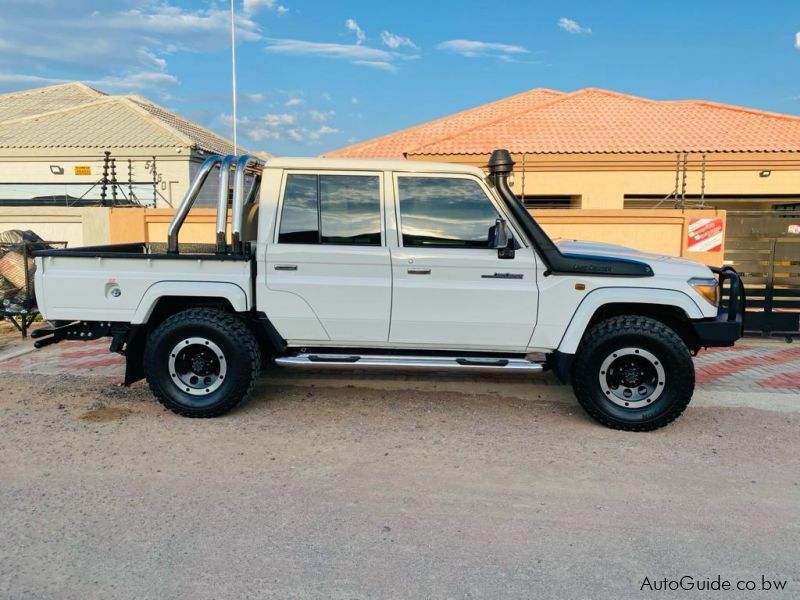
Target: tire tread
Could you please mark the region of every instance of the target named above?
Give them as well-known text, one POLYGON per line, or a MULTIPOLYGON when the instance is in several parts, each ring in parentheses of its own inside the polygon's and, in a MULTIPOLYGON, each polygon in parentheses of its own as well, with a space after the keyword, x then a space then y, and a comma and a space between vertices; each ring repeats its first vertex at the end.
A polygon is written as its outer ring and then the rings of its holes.
POLYGON ((198 307, 184 310, 169 317, 161 323, 156 328, 148 337, 147 346, 155 345, 160 337, 167 335, 173 330, 177 328, 201 324, 217 327, 226 332, 244 351, 250 366, 251 377, 235 380, 235 385, 228 395, 225 401, 213 407, 200 410, 194 410, 177 405, 164 393, 155 378, 148 375, 155 372, 154 361, 158 359, 155 352, 146 350, 144 366, 148 384, 151 391, 161 404, 173 412, 182 416, 193 418, 212 418, 228 413, 248 397, 255 386, 261 366, 261 354, 257 341, 252 332, 242 320, 234 315, 214 308, 198 307))
POLYGON ((624 315, 606 319, 592 327, 583 339, 577 353, 574 365, 573 388, 579 403, 588 414, 598 422, 610 428, 619 430, 639 432, 651 431, 665 426, 675 420, 685 411, 692 397, 695 379, 694 368, 688 347, 675 331, 660 321, 648 317, 633 315, 624 315), (594 352, 598 346, 609 339, 621 335, 637 335, 652 336, 660 339, 675 356, 685 356, 688 361, 687 368, 678 373, 671 374, 679 388, 679 400, 671 405, 669 409, 654 420, 640 422, 626 422, 611 417, 598 408, 596 402, 592 400, 592 392, 587 377, 593 377, 595 373, 590 373, 589 362, 594 352))

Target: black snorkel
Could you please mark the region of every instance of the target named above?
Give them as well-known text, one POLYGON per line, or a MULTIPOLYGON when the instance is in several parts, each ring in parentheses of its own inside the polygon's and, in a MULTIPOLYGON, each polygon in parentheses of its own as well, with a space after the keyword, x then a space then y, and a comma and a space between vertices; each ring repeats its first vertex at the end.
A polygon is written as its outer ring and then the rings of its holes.
POLYGON ((547 267, 544 275, 557 274, 579 274, 603 276, 638 277, 647 277, 655 275, 650 266, 640 261, 618 258, 597 257, 562 253, 557 246, 531 215, 511 189, 507 180, 515 164, 508 150, 498 149, 492 152, 488 165, 489 179, 517 224, 533 246, 547 267))

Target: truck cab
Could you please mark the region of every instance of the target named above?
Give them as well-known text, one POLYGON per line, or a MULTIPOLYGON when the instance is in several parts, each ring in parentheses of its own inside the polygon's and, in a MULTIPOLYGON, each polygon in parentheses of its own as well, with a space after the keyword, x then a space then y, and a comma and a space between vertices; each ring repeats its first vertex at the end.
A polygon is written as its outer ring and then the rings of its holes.
POLYGON ((145 375, 156 397, 170 409, 187 416, 217 416, 231 409, 249 393, 263 363, 293 368, 440 370, 534 374, 549 370, 574 387, 579 402, 600 423, 621 429, 646 430, 663 426, 681 414, 691 398, 694 382, 692 354, 706 346, 731 345, 741 336, 745 294, 736 272, 727 268, 712 269, 692 261, 599 244, 551 240, 507 185, 514 164, 507 151, 497 150, 488 161, 488 178, 481 169, 448 163, 277 157, 263 163, 252 157, 211 157, 206 161, 174 217, 165 249, 142 243, 38 252, 36 286, 41 312, 53 325, 36 333, 38 347, 64 339, 111 338, 111 349, 126 354, 128 385, 145 375), (180 229, 206 178, 219 167, 216 243, 200 252, 179 243, 180 229))

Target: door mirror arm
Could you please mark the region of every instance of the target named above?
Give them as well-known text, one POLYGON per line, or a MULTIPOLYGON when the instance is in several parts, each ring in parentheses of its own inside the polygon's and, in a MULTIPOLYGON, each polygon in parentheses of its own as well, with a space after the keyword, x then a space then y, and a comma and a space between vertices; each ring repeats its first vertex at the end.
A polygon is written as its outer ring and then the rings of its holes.
POLYGON ((515 255, 515 243, 513 237, 509 231, 507 221, 501 218, 497 218, 495 225, 490 228, 489 233, 489 247, 497 250, 499 259, 512 259, 515 255))

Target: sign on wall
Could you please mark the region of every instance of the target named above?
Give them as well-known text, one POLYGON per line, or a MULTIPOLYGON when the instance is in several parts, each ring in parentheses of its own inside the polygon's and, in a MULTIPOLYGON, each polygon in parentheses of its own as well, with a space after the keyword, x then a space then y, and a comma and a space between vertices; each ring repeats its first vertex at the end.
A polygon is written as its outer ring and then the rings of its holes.
POLYGON ((696 217, 690 219, 688 227, 687 240, 687 252, 717 252, 722 251, 724 224, 722 218, 700 218, 696 217))
POLYGON ((800 224, 790 224, 788 227, 788 233, 792 235, 800 235, 800 224))
POLYGON ((79 175, 91 175, 91 166, 87 165, 85 166, 75 166, 74 169, 74 175, 78 176, 79 175))

